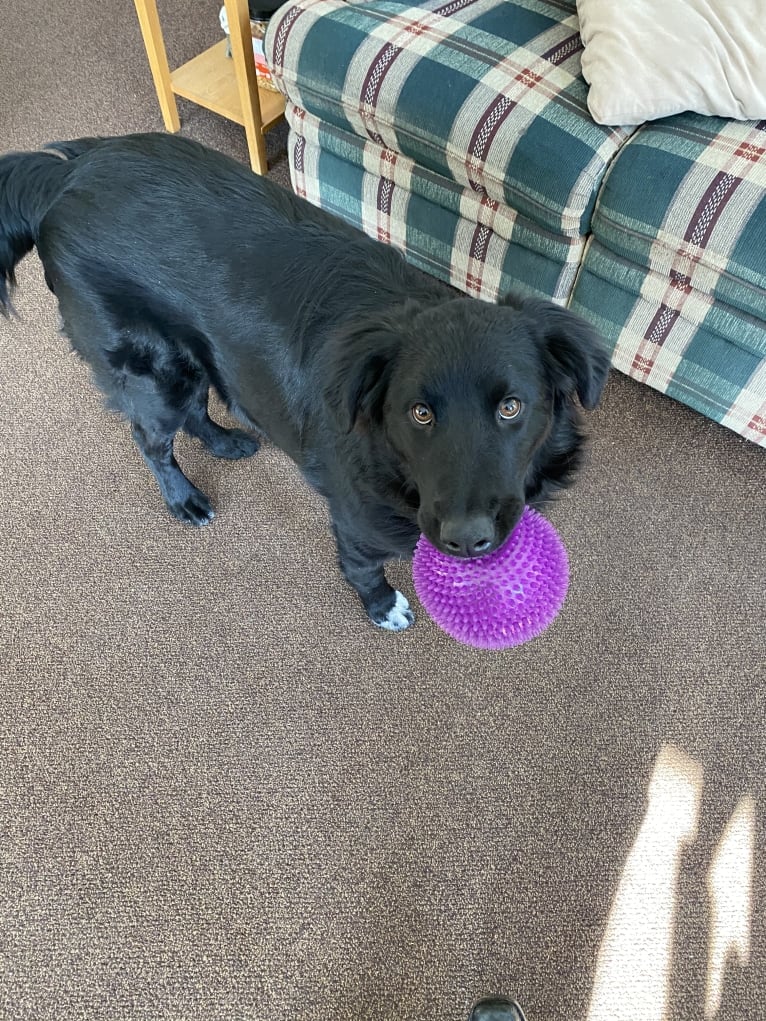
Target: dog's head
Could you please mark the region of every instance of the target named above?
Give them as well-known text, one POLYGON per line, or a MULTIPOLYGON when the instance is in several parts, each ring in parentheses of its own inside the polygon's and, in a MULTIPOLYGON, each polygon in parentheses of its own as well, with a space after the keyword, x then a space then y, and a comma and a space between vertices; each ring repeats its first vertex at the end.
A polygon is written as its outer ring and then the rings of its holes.
POLYGON ((410 494, 418 525, 434 545, 453 556, 469 557, 487 554, 502 544, 518 521, 526 503, 538 504, 567 482, 578 464, 582 440, 576 398, 586 410, 596 406, 608 373, 609 359, 591 327, 577 316, 544 300, 508 298, 495 305, 463 297, 431 306, 412 304, 390 314, 387 321, 364 325, 345 338, 346 347, 339 366, 334 401, 348 430, 355 428, 382 440, 393 454, 402 488, 410 494))

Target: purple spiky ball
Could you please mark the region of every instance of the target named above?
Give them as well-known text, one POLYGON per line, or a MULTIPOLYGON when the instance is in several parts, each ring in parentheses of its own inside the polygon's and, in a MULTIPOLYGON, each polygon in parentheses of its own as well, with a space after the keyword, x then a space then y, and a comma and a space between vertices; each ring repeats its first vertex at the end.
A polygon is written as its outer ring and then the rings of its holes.
POLYGON ((413 559, 413 581, 419 599, 430 616, 446 633, 464 644, 487 649, 502 649, 521 644, 540 634, 557 616, 567 593, 569 571, 566 550, 553 525, 533 509, 526 507, 517 525, 505 543, 491 554, 479 558, 461 559, 441 553, 423 534, 417 544, 413 559))

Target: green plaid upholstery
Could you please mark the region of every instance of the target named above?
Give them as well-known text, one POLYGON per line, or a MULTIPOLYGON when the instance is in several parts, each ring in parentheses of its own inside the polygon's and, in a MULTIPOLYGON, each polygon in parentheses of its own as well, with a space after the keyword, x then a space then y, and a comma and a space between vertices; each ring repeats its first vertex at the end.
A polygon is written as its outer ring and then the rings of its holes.
POLYGON ((605 179, 592 224, 592 236, 571 302, 572 307, 594 321, 613 346, 615 367, 692 406, 755 441, 766 444, 766 122, 737 122, 686 114, 645 126, 627 142, 605 179))
POLYGON ((514 210, 555 233, 574 238, 587 233, 597 191, 608 163, 628 133, 594 124, 586 109, 587 87, 580 73, 581 44, 574 2, 561 0, 429 0, 415 5, 404 0, 305 0, 282 7, 266 38, 267 57, 278 84, 296 107, 351 136, 369 140, 382 149, 407 157, 418 166, 514 210))
POLYGON ((518 291, 552 297, 564 303, 570 296, 586 240, 556 234, 522 217, 511 208, 417 165, 415 161, 321 121, 302 111, 289 108, 291 167, 294 190, 315 204, 342 217, 378 239, 400 248, 415 265, 476 297, 491 300, 513 288, 518 291))
POLYGON ((764 325, 764 147, 763 126, 684 115, 638 129, 596 126, 587 112, 575 0, 290 0, 273 16, 264 46, 275 80, 286 96, 292 180, 296 192, 405 252, 410 262, 486 301, 512 289, 546 296, 570 305, 595 322, 612 346, 614 366, 685 402, 757 442, 766 445, 766 357, 764 325))

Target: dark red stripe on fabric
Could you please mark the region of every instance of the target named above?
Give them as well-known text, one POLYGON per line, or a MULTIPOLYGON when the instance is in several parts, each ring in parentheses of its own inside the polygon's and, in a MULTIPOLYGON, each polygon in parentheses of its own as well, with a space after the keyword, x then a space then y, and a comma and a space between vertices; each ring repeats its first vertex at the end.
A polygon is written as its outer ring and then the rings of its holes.
POLYGON ((395 59, 402 51, 401 47, 387 43, 372 63, 363 82, 361 96, 362 102, 369 105, 375 105, 383 80, 388 69, 395 59))
POLYGON ((491 198, 485 194, 481 200, 481 205, 486 208, 491 210, 493 213, 497 212, 500 206, 499 201, 491 198))
POLYGON ((531 89, 535 89, 543 80, 543 75, 533 71, 529 68, 525 68, 515 77, 519 82, 531 89))
POLYGON ((295 171, 299 173, 304 173, 304 159, 306 143, 305 138, 301 136, 296 140, 293 152, 293 158, 295 171))
POLYGON ((498 95, 486 111, 474 130, 468 148, 468 154, 479 160, 484 160, 494 137, 510 111, 518 104, 505 95, 498 95))
MULTIPOLYGON (((701 247, 707 245, 712 233, 731 199, 742 182, 742 178, 720 170, 714 177, 705 191, 689 221, 684 240, 689 243, 701 247)), ((644 338, 657 345, 662 345, 679 317, 680 312, 670 309, 664 303, 658 310, 644 338)), ((670 275, 670 286, 687 294, 692 290, 691 277, 674 269, 670 275)), ((765 150, 750 143, 742 143, 736 151, 736 155, 749 159, 758 160, 765 150)))
POLYGON ((582 50, 583 46, 579 33, 576 33, 559 43, 553 48, 542 55, 544 59, 556 66, 562 63, 574 54, 582 50))
POLYGON ((383 215, 387 216, 391 216, 392 196, 394 187, 393 182, 385 178, 381 178, 378 185, 377 198, 376 202, 378 212, 383 215))
POLYGON ((719 172, 706 190, 691 219, 684 239, 689 243, 700 246, 705 246, 726 205, 738 186, 742 183, 742 179, 725 172, 719 172))
MULTIPOLYGON (((735 155, 753 162, 759 162, 766 154, 766 138, 764 138, 763 144, 759 145, 749 141, 742 141, 735 150, 735 155)), ((752 133, 759 132, 762 134, 766 133, 766 121, 758 121, 753 126, 752 133)))
POLYGON ((670 281, 673 288, 680 290, 687 294, 691 293, 692 290, 691 277, 676 270, 672 270, 670 274, 670 281))
POLYGON ((472 5, 479 0, 450 0, 450 2, 442 6, 435 9, 434 13, 443 17, 447 17, 472 5))
MULTIPOLYGON (((377 238, 388 245, 391 241, 391 235, 389 230, 382 226, 380 220, 384 218, 383 222, 390 222, 392 207, 393 194, 395 186, 393 181, 381 171, 376 198, 376 206, 379 220, 377 230, 377 238)), ((389 150, 384 150, 382 154, 382 163, 392 169, 396 162, 396 154, 389 150)))
POLYGON ((669 307, 663 303, 655 315, 645 335, 645 339, 651 343, 660 346, 664 343, 673 326, 679 317, 680 312, 669 307))
POLYGON ((759 162, 766 154, 766 147, 762 146, 758 146, 749 142, 743 142, 735 149, 735 155, 753 162, 759 162))
POLYGON ((648 375, 653 367, 654 361, 638 354, 635 354, 632 364, 632 368, 635 372, 639 372, 643 375, 648 375))
POLYGON ((279 26, 273 48, 273 59, 275 67, 280 70, 283 64, 285 51, 288 37, 295 21, 303 12, 302 8, 296 6, 290 9, 284 17, 279 26))
POLYGON ((759 414, 753 416, 748 424, 748 428, 754 432, 765 437, 766 437, 766 418, 759 414))
POLYGON ((489 241, 491 232, 489 228, 483 225, 477 225, 472 238, 469 253, 471 258, 483 262, 485 261, 489 241))

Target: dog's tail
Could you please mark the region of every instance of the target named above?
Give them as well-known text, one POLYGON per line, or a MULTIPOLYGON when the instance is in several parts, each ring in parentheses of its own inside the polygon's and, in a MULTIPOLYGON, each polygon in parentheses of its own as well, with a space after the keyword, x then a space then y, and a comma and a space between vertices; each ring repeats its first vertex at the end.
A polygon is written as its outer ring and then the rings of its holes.
POLYGON ((67 142, 52 143, 48 148, 57 152, 16 152, 0 157, 0 313, 7 316, 11 311, 10 292, 15 282, 15 267, 37 242, 40 223, 65 184, 73 168, 72 161, 104 140, 95 138, 86 138, 67 142))

